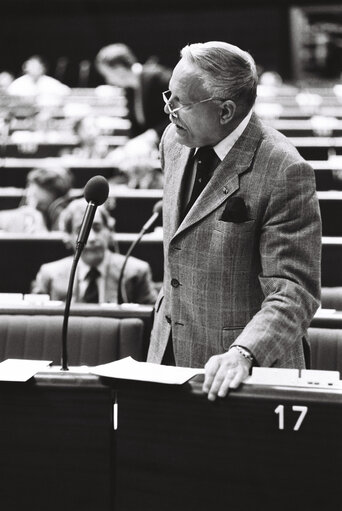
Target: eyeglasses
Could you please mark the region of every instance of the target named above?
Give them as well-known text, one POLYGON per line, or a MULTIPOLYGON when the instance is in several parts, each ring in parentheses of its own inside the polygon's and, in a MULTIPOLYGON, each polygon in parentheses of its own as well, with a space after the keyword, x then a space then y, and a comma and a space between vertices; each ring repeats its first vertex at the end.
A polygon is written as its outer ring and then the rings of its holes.
POLYGON ((173 109, 170 104, 170 99, 172 94, 170 90, 166 91, 162 92, 163 99, 167 107, 169 114, 173 116, 177 117, 177 112, 182 109, 185 108, 189 108, 198 104, 210 101, 215 99, 219 100, 224 101, 223 99, 219 98, 212 97, 202 100, 186 105, 182 105, 173 109))

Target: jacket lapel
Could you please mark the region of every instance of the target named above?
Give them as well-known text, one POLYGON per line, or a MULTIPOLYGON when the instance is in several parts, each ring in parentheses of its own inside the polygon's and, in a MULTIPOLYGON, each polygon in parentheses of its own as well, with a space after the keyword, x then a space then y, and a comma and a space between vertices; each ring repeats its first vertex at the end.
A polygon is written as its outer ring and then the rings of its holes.
MULTIPOLYGON (((260 122, 253 113, 250 121, 245 130, 223 161, 219 165, 215 171, 212 178, 182 222, 176 230, 175 236, 199 221, 217 208, 230 196, 239 189, 240 183, 240 175, 249 169, 252 163, 257 148, 262 135, 262 130, 260 122)), ((180 204, 177 209, 178 214, 180 210, 180 204)), ((176 193, 179 195, 179 188, 176 193)))
POLYGON ((168 222, 171 228, 171 232, 175 233, 180 223, 182 208, 182 201, 184 194, 184 189, 186 181, 186 172, 187 166, 194 153, 194 150, 184 146, 177 144, 169 154, 170 162, 170 167, 172 171, 168 176, 168 180, 167 187, 173 192, 168 194, 164 195, 163 211, 168 213, 168 222))

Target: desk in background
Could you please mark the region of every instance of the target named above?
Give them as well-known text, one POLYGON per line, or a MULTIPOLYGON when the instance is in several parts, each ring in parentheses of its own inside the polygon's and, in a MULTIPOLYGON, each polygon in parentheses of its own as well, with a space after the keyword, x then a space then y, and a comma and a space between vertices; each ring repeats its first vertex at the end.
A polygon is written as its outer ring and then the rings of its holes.
MULTIPOLYGON (((117 232, 134 233, 138 233, 147 220, 151 217, 154 205, 162 198, 162 189, 132 189, 125 187, 110 185, 109 195, 107 205, 111 214, 115 219, 115 229, 117 232)), ((19 206, 23 198, 24 189, 20 188, 6 187, 0 189, 0 210, 9 209, 13 209, 19 206)), ((83 197, 83 189, 78 189, 74 188, 71 192, 72 197, 83 197)), ((161 226, 162 222, 161 216, 155 224, 161 226)))
POLYGON ((73 186, 76 188, 83 188, 89 179, 95 175, 102 175, 107 179, 111 177, 115 174, 115 169, 110 161, 99 159, 63 158, 56 155, 52 157, 46 158, 42 156, 30 157, 27 156, 22 158, 14 157, 8 157, 0 159, 0 186, 5 187, 10 187, 25 188, 27 175, 33 168, 44 167, 64 167, 70 169, 73 176, 73 186))
MULTIPOLYGON (((1 271, 0 292, 10 292, 29 293, 31 282, 35 277, 40 266, 44 263, 64 257, 70 254, 63 241, 63 233, 55 232, 43 236, 33 235, 29 236, 6 233, 0 235, 0 265, 1 271)), ((322 240, 322 287, 342 286, 342 237, 324 236, 322 240)), ((163 278, 163 251, 162 234, 157 232, 145 235, 138 246, 134 250, 132 255, 148 262, 151 267, 154 282, 161 282, 163 278)), ((121 253, 126 253, 132 241, 136 239, 136 234, 130 233, 116 233, 115 238, 121 253)))

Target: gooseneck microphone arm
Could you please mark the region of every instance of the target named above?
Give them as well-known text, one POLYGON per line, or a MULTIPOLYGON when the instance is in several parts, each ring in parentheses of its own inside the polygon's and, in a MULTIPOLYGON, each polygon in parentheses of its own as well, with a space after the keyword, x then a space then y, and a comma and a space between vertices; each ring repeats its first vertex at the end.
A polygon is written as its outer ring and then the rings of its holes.
POLYGON ((109 191, 109 186, 107 180, 102 176, 95 176, 87 182, 84 191, 84 196, 88 203, 83 219, 76 243, 76 248, 70 273, 65 305, 62 332, 62 345, 61 366, 61 370, 68 371, 68 365, 67 340, 68 323, 70 312, 70 307, 73 287, 77 265, 83 249, 86 244, 91 228, 97 207, 105 202, 107 199, 109 191))
POLYGON ((67 292, 64 312, 62 332, 62 354, 61 361, 62 359, 61 368, 63 370, 68 370, 67 340, 68 325, 68 321, 70 313, 70 307, 72 295, 74 280, 77 266, 82 250, 76 250, 73 260, 69 280, 68 288, 67 292))
POLYGON ((136 246, 140 241, 145 233, 150 229, 160 216, 162 209, 162 199, 155 204, 153 210, 153 214, 144 225, 141 230, 137 237, 130 246, 125 256, 125 259, 121 268, 118 281, 118 291, 117 300, 119 305, 128 302, 126 291, 124 287, 122 282, 125 269, 129 257, 136 246))

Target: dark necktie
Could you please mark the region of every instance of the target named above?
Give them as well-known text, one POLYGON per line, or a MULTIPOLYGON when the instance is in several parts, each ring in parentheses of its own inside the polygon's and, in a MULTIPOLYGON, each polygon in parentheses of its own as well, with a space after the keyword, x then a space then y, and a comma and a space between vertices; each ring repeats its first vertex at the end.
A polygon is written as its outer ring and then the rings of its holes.
POLYGON ((211 146, 205 146, 200 148, 199 148, 194 157, 197 164, 196 171, 196 175, 190 199, 184 210, 183 217, 186 215, 211 178, 214 171, 220 162, 219 158, 211 146))
POLYGON ((86 278, 88 281, 88 285, 86 289, 84 294, 83 301, 86 303, 99 303, 99 295, 98 288, 97 279, 100 275, 100 273, 97 268, 93 267, 92 266, 86 276, 86 278))

